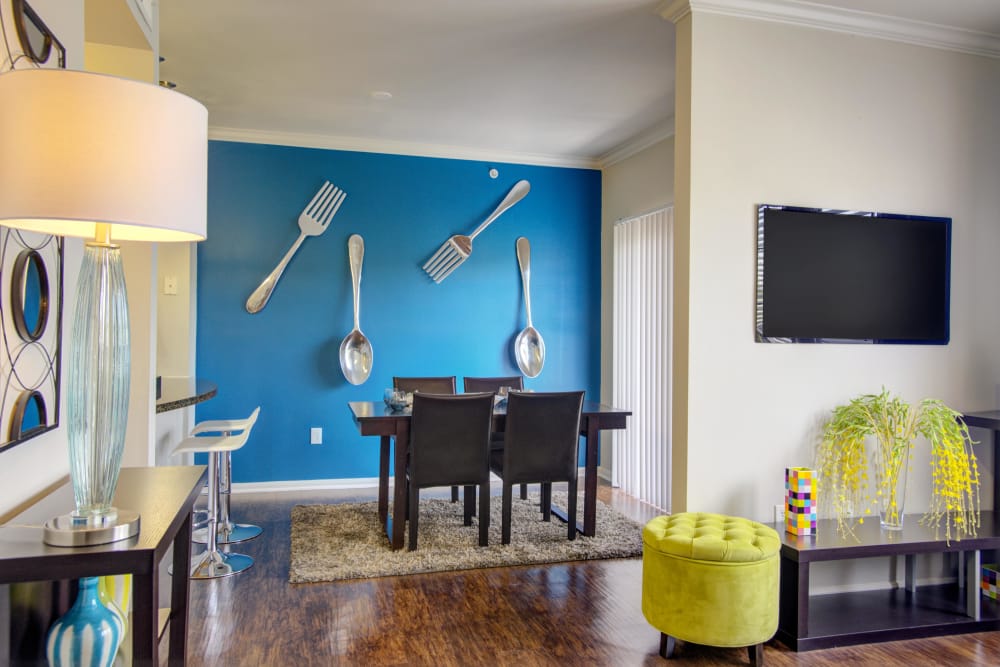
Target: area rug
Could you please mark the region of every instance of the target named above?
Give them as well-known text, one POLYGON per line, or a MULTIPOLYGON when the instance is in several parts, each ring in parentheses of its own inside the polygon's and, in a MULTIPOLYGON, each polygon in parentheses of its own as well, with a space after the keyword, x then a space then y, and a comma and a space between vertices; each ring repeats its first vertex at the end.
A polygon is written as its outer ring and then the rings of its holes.
MULTIPOLYGON (((292 510, 290 583, 307 583, 494 567, 594 559, 627 558, 640 556, 642 552, 641 526, 598 500, 595 537, 578 536, 573 542, 566 539, 566 524, 553 517, 549 523, 541 521, 538 494, 530 494, 528 500, 521 500, 515 493, 512 511, 512 537, 510 545, 501 545, 501 497, 492 495, 489 546, 479 548, 477 519, 471 526, 462 526, 462 504, 445 499, 420 500, 418 550, 411 552, 406 550, 392 551, 377 516, 377 502, 295 506, 292 510)), ((553 505, 566 507, 566 493, 553 492, 553 505)), ((582 520, 583 500, 580 496, 578 520, 582 520)))

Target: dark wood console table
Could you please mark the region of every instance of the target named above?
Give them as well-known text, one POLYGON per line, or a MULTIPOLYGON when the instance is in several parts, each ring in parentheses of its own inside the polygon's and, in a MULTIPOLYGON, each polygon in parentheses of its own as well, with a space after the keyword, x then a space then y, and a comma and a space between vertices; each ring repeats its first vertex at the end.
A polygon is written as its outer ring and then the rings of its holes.
POLYGON ((840 538, 835 519, 818 521, 818 535, 799 537, 784 532, 781 524, 774 526, 782 537, 781 559, 780 617, 777 638, 794 650, 803 651, 838 646, 1000 629, 1000 604, 980 593, 981 550, 1000 548, 1000 514, 984 510, 978 536, 946 544, 942 535, 919 524, 920 515, 906 515, 902 531, 882 531, 876 518, 856 528, 856 537, 840 538), (883 556, 905 556, 904 586, 900 588, 809 596, 809 572, 811 563, 883 556), (914 575, 916 554, 954 552, 959 554, 958 584, 917 586, 914 575))
MULTIPOLYGON (((122 574, 133 574, 132 633, 133 665, 158 665, 159 563, 173 543, 173 572, 187 573, 190 567, 191 511, 204 482, 205 466, 179 466, 175 467, 123 468, 114 501, 116 507, 131 509, 140 512, 140 533, 132 539, 99 546, 76 548, 54 547, 42 544, 42 526, 44 521, 73 509, 73 494, 69 484, 64 485, 0 527, 0 584, 122 574)), ((169 664, 183 665, 186 658, 186 632, 189 578, 175 575, 172 579, 170 619, 169 664)))
POLYGON ((1000 456, 998 456, 998 448, 1000 448, 1000 409, 987 411, 966 413, 962 415, 962 419, 968 426, 987 429, 993 431, 993 497, 994 509, 997 509, 997 504, 1000 500, 1000 456))

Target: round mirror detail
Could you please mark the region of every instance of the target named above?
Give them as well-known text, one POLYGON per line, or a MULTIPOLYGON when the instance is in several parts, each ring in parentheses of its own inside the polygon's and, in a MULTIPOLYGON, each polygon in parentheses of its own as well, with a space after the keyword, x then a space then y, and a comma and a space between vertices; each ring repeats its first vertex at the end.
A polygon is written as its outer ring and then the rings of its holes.
POLYGON ((45 264, 41 256, 34 249, 25 249, 20 252, 15 260, 12 274, 10 299, 13 321, 18 334, 24 341, 31 342, 38 340, 44 333, 48 318, 49 302, 49 283, 45 264))
POLYGON ((21 46, 26 57, 35 63, 42 64, 47 62, 52 54, 54 46, 58 59, 58 67, 65 68, 65 52, 63 46, 44 23, 35 11, 23 0, 11 0, 11 8, 14 20, 14 26, 21 46))
POLYGON ((47 413, 44 397, 37 391, 31 391, 25 390, 20 393, 14 405, 12 417, 10 422, 8 438, 11 441, 21 440, 31 435, 34 430, 45 430, 48 422, 47 413))

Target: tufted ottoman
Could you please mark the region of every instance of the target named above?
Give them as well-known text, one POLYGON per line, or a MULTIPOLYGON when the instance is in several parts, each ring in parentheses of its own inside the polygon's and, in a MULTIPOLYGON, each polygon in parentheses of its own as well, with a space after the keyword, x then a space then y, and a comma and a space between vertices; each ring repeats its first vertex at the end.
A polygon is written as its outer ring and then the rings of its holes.
POLYGON ((661 633, 660 654, 667 659, 672 655, 675 639, 699 644, 723 647, 748 646, 751 664, 763 664, 763 643, 772 637, 777 629, 779 608, 779 536, 774 530, 762 524, 745 519, 710 513, 681 513, 652 519, 643 529, 642 611, 647 621, 661 633))

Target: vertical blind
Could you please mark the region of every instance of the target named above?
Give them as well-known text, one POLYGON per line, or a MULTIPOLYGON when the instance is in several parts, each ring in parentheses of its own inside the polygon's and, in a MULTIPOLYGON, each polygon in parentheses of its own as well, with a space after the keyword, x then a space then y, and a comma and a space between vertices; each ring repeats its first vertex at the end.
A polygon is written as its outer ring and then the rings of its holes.
POLYGON ((670 453, 671 275, 673 208, 668 207, 617 222, 614 228, 613 245, 614 303, 612 392, 614 406, 632 410, 627 429, 612 431, 612 483, 630 495, 669 512, 670 484, 670 453))

